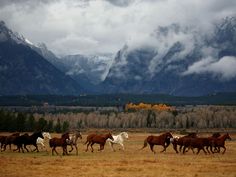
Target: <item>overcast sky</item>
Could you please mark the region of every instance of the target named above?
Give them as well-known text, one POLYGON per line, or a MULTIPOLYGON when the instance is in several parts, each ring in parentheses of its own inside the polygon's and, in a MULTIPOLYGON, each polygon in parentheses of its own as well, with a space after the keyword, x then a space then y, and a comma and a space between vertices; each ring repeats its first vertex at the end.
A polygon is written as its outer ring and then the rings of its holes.
POLYGON ((29 40, 34 43, 45 42, 48 48, 58 55, 79 54, 115 53, 125 45, 123 44, 135 45, 145 43, 152 40, 149 35, 159 26, 163 26, 175 23, 180 23, 181 25, 194 26, 201 30, 207 30, 211 28, 211 24, 218 20, 227 16, 235 15, 236 0, 89 0, 0 0, 0 20, 4 20, 9 28, 22 34, 29 40))

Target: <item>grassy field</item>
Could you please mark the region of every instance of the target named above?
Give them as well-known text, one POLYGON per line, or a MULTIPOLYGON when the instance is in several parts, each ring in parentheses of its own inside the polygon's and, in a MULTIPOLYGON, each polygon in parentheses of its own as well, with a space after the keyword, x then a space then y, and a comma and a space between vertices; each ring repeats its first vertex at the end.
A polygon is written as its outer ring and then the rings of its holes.
MULTIPOLYGON (((149 148, 139 151, 143 144, 143 140, 150 134, 144 133, 129 133, 129 138, 125 143, 126 150, 124 151, 119 150, 119 146, 115 146, 116 152, 112 151, 107 143, 103 152, 97 152, 98 145, 94 145, 95 153, 85 152, 85 145, 81 144, 86 140, 86 134, 83 135, 83 140, 79 142, 79 154, 77 157, 74 150, 69 156, 52 156, 51 154, 50 147, 48 153, 45 151, 25 153, 12 152, 9 150, 0 153, 0 177, 23 177, 27 176, 40 177, 92 177, 163 177, 167 176, 172 177, 176 176, 183 177, 183 176, 190 177, 236 177, 236 140, 236 134, 232 134, 233 141, 226 141, 226 146, 227 150, 224 155, 220 154, 206 155, 202 152, 198 155, 193 154, 189 152, 184 155, 175 153, 172 147, 172 145, 167 148, 167 152, 163 153, 159 153, 163 148, 159 146, 155 146, 155 149, 158 153, 154 155, 149 148)), ((52 138, 60 135, 52 134, 52 138)), ((200 136, 208 136, 204 134, 200 136)))

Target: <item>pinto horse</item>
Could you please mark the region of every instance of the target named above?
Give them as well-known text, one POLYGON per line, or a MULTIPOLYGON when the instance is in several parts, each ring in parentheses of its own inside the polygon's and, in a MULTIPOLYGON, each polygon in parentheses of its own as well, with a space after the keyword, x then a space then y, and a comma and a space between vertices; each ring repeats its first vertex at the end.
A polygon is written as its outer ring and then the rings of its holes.
POLYGON ((173 138, 172 134, 169 132, 165 133, 164 133, 158 136, 152 136, 154 135, 149 136, 144 140, 144 144, 142 148, 140 150, 144 149, 147 145, 148 143, 149 145, 151 150, 154 154, 156 153, 153 148, 155 144, 156 145, 162 145, 164 149, 160 152, 162 152, 166 151, 166 149, 169 145, 170 139, 173 138))
POLYGON ((72 152, 74 148, 72 147, 74 146, 76 150, 76 155, 78 155, 78 149, 77 144, 78 138, 82 139, 82 135, 81 135, 80 131, 76 131, 78 130, 74 131, 71 133, 70 132, 69 139, 65 140, 67 141, 67 145, 70 145, 71 146, 71 150, 68 152, 72 152))
POLYGON ((222 148, 225 150, 221 153, 224 154, 226 150, 225 143, 225 142, 227 139, 231 140, 231 138, 229 134, 230 133, 227 133, 217 138, 211 140, 211 150, 212 152, 212 147, 215 147, 216 148, 218 153, 220 152, 220 148, 222 148))
POLYGON ((58 156, 58 152, 56 151, 56 147, 60 146, 61 148, 62 146, 63 154, 64 155, 68 155, 66 148, 67 148, 67 141, 69 138, 69 133, 67 133, 69 132, 65 133, 60 137, 62 138, 56 138, 56 137, 49 140, 49 144, 52 149, 52 155, 54 155, 54 150, 58 156))
POLYGON ((110 138, 112 140, 114 140, 110 132, 106 134, 97 135, 99 134, 91 134, 87 136, 87 141, 83 144, 87 144, 87 149, 85 151, 87 152, 88 150, 89 144, 91 148, 91 152, 95 151, 94 150, 92 146, 95 144, 95 143, 100 145, 100 147, 99 151, 102 151, 103 150, 107 139, 110 138))

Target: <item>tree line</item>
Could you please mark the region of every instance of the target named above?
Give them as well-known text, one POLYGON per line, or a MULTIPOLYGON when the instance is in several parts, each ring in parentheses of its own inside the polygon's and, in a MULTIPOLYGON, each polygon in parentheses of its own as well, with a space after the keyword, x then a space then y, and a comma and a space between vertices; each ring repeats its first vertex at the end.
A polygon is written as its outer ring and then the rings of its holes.
POLYGON ((54 132, 63 132, 69 129, 104 128, 148 128, 171 129, 196 129, 219 128, 236 128, 236 106, 192 106, 190 107, 182 107, 175 110, 155 111, 151 110, 125 111, 123 112, 105 111, 78 112, 78 113, 71 112, 54 114, 50 113, 39 114, 39 113, 30 114, 24 113, 17 113, 6 111, 0 111, 0 131, 29 131, 40 130, 54 132))
POLYGON ((69 128, 69 122, 67 121, 60 122, 62 121, 59 118, 55 123, 51 120, 47 120, 42 116, 36 119, 35 118, 33 114, 21 113, 20 111, 19 113, 1 110, 0 111, 0 131, 12 132, 16 131, 20 132, 24 132, 43 131, 55 132, 59 133, 67 131, 69 128))

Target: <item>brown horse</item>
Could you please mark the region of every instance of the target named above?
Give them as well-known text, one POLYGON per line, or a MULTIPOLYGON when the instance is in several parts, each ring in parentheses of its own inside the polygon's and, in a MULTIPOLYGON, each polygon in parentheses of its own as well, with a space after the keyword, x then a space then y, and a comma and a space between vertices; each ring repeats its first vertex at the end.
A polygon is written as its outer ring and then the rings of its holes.
POLYGON ((153 148, 155 144, 156 145, 162 145, 164 149, 160 152, 162 152, 166 151, 166 149, 169 145, 170 139, 173 138, 173 137, 170 132, 166 132, 168 133, 164 133, 158 136, 152 136, 154 135, 149 136, 144 140, 144 144, 142 148, 139 150, 145 149, 143 148, 147 147, 147 144, 149 144, 151 150, 154 154, 156 153, 153 148))
POLYGON ((186 148, 192 149, 193 153, 194 153, 193 149, 196 148, 198 149, 197 154, 199 154, 200 150, 203 150, 205 154, 207 154, 206 149, 205 151, 204 147, 209 145, 209 139, 207 138, 185 138, 183 141, 184 148, 183 149, 183 155, 186 151, 185 152, 186 148))
POLYGON ((183 143, 183 142, 185 138, 196 138, 197 137, 197 133, 189 133, 189 134, 179 138, 180 137, 176 137, 172 140, 173 148, 176 152, 177 154, 178 152, 177 147, 179 144, 180 148, 179 146, 179 151, 180 153, 184 144, 183 143))
POLYGON ((68 155, 67 151, 66 147, 67 149, 67 141, 69 138, 69 133, 67 133, 69 132, 65 133, 60 137, 62 138, 56 138, 56 137, 49 140, 49 144, 52 149, 52 155, 54 155, 54 150, 58 156, 58 152, 56 151, 56 147, 60 146, 61 148, 62 146, 63 154, 61 155, 68 155))
POLYGON ((110 132, 106 134, 97 135, 99 134, 91 134, 87 136, 87 141, 83 144, 87 144, 87 149, 85 151, 87 152, 88 150, 89 144, 91 148, 91 152, 95 151, 94 150, 92 146, 95 144, 95 143, 100 145, 100 147, 99 151, 102 151, 103 150, 107 139, 109 138, 113 140, 114 140, 110 132))
POLYGON ((11 151, 11 143, 12 145, 15 141, 16 137, 20 136, 20 133, 14 133, 12 134, 11 135, 6 137, 4 143, 3 141, 4 148, 3 146, 3 151, 7 150, 6 149, 6 147, 8 144, 11 151))
MULTIPOLYGON (((222 148, 225 150, 221 153, 224 154, 226 150, 225 143, 225 142, 227 139, 231 140, 231 138, 229 134, 230 133, 227 133, 217 138, 212 139, 211 142, 211 148, 214 147, 216 148, 218 153, 220 152, 220 148, 222 148)), ((211 150, 212 152, 212 149, 211 150)))

